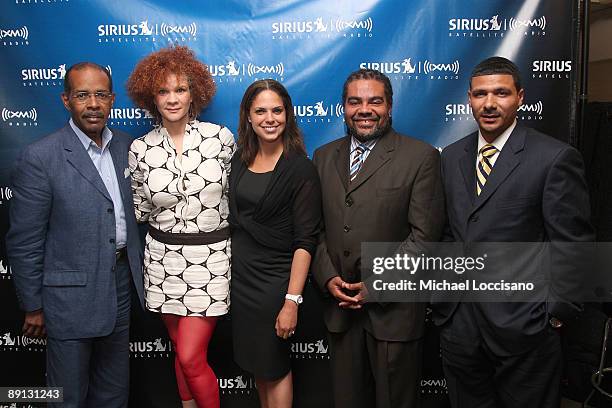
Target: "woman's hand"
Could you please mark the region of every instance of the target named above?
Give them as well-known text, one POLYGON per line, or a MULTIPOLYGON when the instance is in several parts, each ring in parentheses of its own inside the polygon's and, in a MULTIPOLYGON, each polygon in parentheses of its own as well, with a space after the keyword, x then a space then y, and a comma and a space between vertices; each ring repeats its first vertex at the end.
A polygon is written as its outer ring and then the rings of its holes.
POLYGON ((285 300, 285 302, 277 317, 275 326, 276 334, 280 338, 287 339, 294 334, 297 323, 297 319, 298 305, 294 302, 290 300, 285 300))

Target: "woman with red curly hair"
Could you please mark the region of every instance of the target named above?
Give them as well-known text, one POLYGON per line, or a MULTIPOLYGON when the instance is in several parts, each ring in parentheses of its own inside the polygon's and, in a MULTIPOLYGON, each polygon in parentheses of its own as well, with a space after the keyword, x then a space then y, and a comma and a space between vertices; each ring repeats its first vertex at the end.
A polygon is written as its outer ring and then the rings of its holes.
POLYGON ((225 127, 197 120, 197 114, 209 103, 215 92, 214 81, 206 66, 197 60, 191 50, 183 45, 159 50, 147 56, 137 64, 128 81, 128 93, 137 105, 149 111, 158 122, 155 128, 132 143, 129 157, 136 217, 139 222, 148 222, 149 226, 145 247, 144 278, 147 309, 160 313, 175 349, 175 367, 179 393, 184 407, 219 408, 219 391, 216 377, 207 361, 207 350, 218 316, 226 314, 229 306, 230 248, 228 217, 227 178, 235 145, 232 133, 225 127))

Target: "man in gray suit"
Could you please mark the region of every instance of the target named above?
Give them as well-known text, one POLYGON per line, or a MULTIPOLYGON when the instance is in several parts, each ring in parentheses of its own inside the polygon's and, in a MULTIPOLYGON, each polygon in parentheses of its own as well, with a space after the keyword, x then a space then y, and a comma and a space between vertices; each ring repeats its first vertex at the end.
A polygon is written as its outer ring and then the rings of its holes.
POLYGON ((319 148, 315 153, 313 160, 321 179, 325 230, 318 247, 312 267, 314 277, 327 296, 324 317, 329 334, 335 407, 396 408, 417 406, 421 364, 422 339, 424 328, 424 304, 408 303, 364 303, 365 290, 361 274, 361 243, 366 242, 407 242, 408 246, 415 242, 438 241, 444 225, 444 205, 439 172, 439 152, 430 145, 395 132, 391 126, 392 90, 389 79, 379 71, 363 69, 350 74, 344 85, 343 98, 348 135, 319 148))
POLYGON ((128 135, 105 127, 113 103, 112 82, 109 72, 99 65, 86 62, 74 65, 66 73, 62 101, 72 117, 65 127, 25 148, 16 163, 12 177, 13 198, 10 209, 10 226, 7 238, 7 249, 18 297, 25 313, 24 334, 31 336, 47 336, 47 382, 49 386, 64 387, 64 403, 55 406, 70 407, 127 407, 129 378, 129 320, 132 285, 142 304, 142 254, 133 208, 128 167, 128 149, 131 139, 128 135))

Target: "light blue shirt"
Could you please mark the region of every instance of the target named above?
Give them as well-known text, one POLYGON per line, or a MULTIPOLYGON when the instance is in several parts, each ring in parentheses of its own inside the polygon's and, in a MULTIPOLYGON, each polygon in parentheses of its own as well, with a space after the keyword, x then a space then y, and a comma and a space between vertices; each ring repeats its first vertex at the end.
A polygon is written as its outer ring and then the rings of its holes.
POLYGON ((102 133, 102 148, 99 147, 75 125, 72 119, 68 122, 83 145, 97 170, 112 200, 114 209, 116 234, 116 249, 122 248, 127 245, 127 232, 124 208, 113 160, 110 152, 108 146, 112 139, 113 135, 109 128, 105 127, 102 133))

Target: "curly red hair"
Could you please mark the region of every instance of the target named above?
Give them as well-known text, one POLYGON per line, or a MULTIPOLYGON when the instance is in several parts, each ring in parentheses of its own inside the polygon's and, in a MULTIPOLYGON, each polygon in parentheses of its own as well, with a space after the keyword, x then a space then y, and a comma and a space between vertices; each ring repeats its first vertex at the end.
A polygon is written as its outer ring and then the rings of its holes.
POLYGON ((152 53, 148 55, 138 63, 130 75, 127 82, 127 92, 136 105, 147 110, 154 116, 158 123, 161 123, 161 116, 156 107, 154 100, 156 93, 165 82, 168 75, 173 74, 186 77, 189 84, 191 96, 193 100, 191 114, 193 119, 209 103, 216 91, 215 83, 206 65, 197 60, 192 50, 185 46, 171 46, 152 53))

